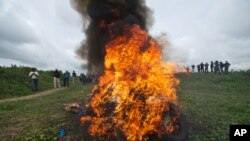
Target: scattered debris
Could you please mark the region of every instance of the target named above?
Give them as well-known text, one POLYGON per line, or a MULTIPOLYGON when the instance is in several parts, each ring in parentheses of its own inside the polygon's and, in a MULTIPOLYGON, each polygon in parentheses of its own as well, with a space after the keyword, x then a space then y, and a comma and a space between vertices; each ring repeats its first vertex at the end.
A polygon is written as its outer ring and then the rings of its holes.
POLYGON ((80 105, 77 103, 70 103, 68 104, 64 104, 65 108, 64 109, 69 112, 76 113, 78 113, 79 114, 81 110, 80 105))
POLYGON ((61 129, 59 133, 59 137, 62 138, 65 136, 65 132, 64 129, 61 129))

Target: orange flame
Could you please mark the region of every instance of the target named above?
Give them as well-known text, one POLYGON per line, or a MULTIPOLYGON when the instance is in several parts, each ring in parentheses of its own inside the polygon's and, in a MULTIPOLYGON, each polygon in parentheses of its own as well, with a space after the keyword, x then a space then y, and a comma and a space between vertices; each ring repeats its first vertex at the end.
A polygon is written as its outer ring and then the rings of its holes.
POLYGON ((171 115, 170 108, 170 103, 176 103, 176 88, 179 82, 174 76, 174 72, 175 66, 161 61, 161 51, 159 45, 144 31, 137 25, 124 28, 124 32, 121 36, 117 37, 106 45, 105 70, 105 74, 99 78, 99 84, 95 86, 92 97, 86 107, 91 109, 93 111, 93 115, 82 116, 81 121, 83 125, 86 122, 91 122, 88 130, 91 136, 116 136, 118 130, 125 136, 126 140, 132 141, 143 140, 149 140, 149 135, 153 134, 159 137, 165 134, 170 134, 179 129, 177 124, 179 116, 179 111, 171 115))

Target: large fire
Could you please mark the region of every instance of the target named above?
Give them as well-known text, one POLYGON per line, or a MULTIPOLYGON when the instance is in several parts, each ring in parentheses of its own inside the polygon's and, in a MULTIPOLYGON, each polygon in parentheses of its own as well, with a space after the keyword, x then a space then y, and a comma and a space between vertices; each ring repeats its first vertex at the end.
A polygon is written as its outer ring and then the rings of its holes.
POLYGON ((153 39, 137 25, 126 26, 120 36, 116 37, 106 45, 105 70, 105 74, 99 78, 99 84, 95 86, 92 96, 89 100, 85 108, 91 111, 84 115, 81 119, 82 124, 89 123, 88 131, 90 135, 98 137, 111 137, 121 133, 128 141, 147 140, 153 135, 159 137, 168 134, 172 134, 179 130, 179 115, 178 106, 171 110, 171 105, 176 104, 176 88, 179 82, 174 76, 174 65, 162 62, 161 53, 161 49, 157 42, 153 39))

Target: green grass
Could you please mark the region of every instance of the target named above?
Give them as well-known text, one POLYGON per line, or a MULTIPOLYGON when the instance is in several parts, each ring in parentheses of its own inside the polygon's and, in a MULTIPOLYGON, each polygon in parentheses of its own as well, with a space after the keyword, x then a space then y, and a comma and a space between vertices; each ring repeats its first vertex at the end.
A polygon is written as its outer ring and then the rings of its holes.
MULTIPOLYGON (((12 97, 16 97, 33 94, 35 92, 32 92, 31 87, 31 80, 28 75, 31 70, 31 68, 27 67, 0 67, 0 99, 10 98, 12 97)), ((53 88, 53 73, 50 71, 38 71, 40 75, 38 85, 39 91, 42 91, 47 90, 53 88)))
POLYGON ((243 73, 235 73, 227 76, 223 75, 206 74, 195 74, 179 76, 181 80, 179 96, 179 100, 183 111, 187 117, 189 123, 190 139, 192 141, 225 141, 229 140, 229 126, 233 124, 250 124, 250 75, 243 73))
POLYGON ((77 86, 72 86, 68 89, 61 91, 59 91, 51 95, 38 98, 30 100, 0 104, 0 140, 27 141, 49 141, 58 140, 58 136, 60 129, 64 128, 65 130, 69 129, 72 121, 72 116, 76 116, 69 113, 64 110, 64 104, 75 102, 84 102, 85 95, 91 92, 92 85, 88 85, 84 86, 78 84, 77 86))
MULTIPOLYGON (((186 116, 189 126, 189 131, 190 141, 225 141, 229 140, 229 125, 234 124, 250 124, 250 73, 235 73, 227 76, 223 75, 203 74, 177 75, 181 82, 178 94, 180 106, 182 111, 186 116)), ((86 94, 90 93, 93 85, 89 85, 83 86, 79 84, 63 91, 59 91, 51 95, 30 100, 0 104, 0 140, 31 141, 49 141, 58 140, 58 133, 61 128, 65 128, 67 136, 71 136, 75 131, 73 126, 79 126, 78 115, 72 114, 65 111, 63 104, 73 102, 82 102, 86 99, 86 94)))

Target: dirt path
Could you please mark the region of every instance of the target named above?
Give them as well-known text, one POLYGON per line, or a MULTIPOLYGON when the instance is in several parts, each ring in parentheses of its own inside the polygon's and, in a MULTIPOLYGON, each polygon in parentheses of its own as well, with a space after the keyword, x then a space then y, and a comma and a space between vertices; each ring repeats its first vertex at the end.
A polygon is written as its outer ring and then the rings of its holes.
POLYGON ((0 104, 2 103, 9 102, 18 101, 27 100, 39 97, 50 95, 57 91, 60 91, 65 89, 67 88, 60 88, 56 89, 53 89, 41 92, 36 93, 31 95, 19 97, 14 98, 4 99, 0 100, 0 104))

